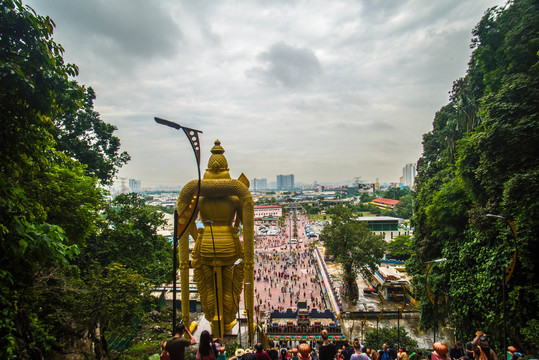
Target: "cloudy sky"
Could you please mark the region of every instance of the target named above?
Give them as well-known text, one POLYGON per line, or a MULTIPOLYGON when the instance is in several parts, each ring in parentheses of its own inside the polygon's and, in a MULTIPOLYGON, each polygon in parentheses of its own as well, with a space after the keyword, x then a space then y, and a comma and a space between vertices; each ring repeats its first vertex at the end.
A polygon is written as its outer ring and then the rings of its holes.
POLYGON ((184 133, 156 124, 152 118, 158 116, 201 131, 202 167, 204 172, 214 139, 219 139, 225 149, 232 176, 237 178, 243 171, 248 178, 267 178, 270 183, 280 174, 295 174, 296 182, 342 182, 358 177, 365 181, 398 181, 405 163, 416 163, 422 151, 422 134, 431 130, 434 113, 447 102, 452 82, 464 75, 470 55, 471 32, 487 8, 505 3, 499 0, 358 0, 352 1, 238 0, 234 1, 190 0, 35 0, 26 2, 42 15, 48 15, 57 23, 53 38, 65 48, 65 59, 80 66, 79 83, 95 88, 97 95, 95 106, 102 119, 117 126, 123 149, 133 157, 118 176, 140 179, 143 186, 181 185, 197 176, 194 157, 184 133))

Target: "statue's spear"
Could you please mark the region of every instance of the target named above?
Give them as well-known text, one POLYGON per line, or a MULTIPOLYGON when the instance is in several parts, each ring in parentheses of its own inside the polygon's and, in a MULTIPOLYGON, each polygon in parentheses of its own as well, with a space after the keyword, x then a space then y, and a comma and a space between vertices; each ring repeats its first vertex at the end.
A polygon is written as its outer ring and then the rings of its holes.
MULTIPOLYGON (((179 213, 177 208, 174 214, 173 249, 174 247, 173 262, 173 319, 172 326, 174 331, 176 323, 176 315, 177 289, 176 285, 177 279, 177 273, 178 261, 177 257, 178 247, 178 239, 182 237, 195 216, 200 194, 201 181, 200 158, 200 146, 198 134, 203 132, 201 131, 185 127, 171 121, 156 117, 155 116, 155 121, 159 124, 171 127, 178 130, 182 129, 187 137, 194 152, 196 160, 198 173, 198 186, 196 196, 193 198, 188 206, 179 213)), ((185 291, 189 292, 189 284, 184 284, 182 281, 181 286, 182 293, 185 291)))

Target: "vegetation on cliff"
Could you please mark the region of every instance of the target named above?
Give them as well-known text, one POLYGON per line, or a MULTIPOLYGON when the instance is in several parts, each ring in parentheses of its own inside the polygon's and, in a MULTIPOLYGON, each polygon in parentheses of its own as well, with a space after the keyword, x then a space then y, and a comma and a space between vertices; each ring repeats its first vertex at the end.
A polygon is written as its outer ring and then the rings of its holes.
POLYGON ((422 324, 426 327, 432 326, 433 308, 425 295, 425 262, 440 258, 447 258, 446 262, 437 264, 429 273, 429 286, 443 301, 438 318, 456 329, 456 339, 467 341, 473 338, 476 331, 482 330, 489 334, 489 342, 503 354, 502 271, 508 266, 514 251, 513 236, 505 221, 485 216, 496 214, 515 220, 518 234, 518 256, 515 271, 507 286, 507 342, 525 353, 537 353, 539 341, 538 241, 536 227, 539 210, 539 166, 536 148, 539 140, 539 2, 532 0, 515 0, 505 7, 489 9, 473 31, 472 48, 473 52, 466 75, 454 82, 449 103, 436 113, 432 131, 423 135, 423 153, 418 163, 413 221, 415 230, 412 246, 415 251, 408 263, 408 268, 414 275, 415 290, 421 298, 422 324))

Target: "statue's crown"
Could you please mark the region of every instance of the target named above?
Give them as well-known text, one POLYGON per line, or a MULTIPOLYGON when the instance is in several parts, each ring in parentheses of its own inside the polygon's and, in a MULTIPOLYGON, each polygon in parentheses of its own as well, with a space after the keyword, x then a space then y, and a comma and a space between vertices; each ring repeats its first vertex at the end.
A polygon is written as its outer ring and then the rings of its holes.
POLYGON ((208 162, 208 167, 204 175, 204 179, 230 179, 228 164, 226 159, 223 154, 225 151, 221 144, 219 140, 216 140, 212 149, 211 150, 212 154, 208 162))

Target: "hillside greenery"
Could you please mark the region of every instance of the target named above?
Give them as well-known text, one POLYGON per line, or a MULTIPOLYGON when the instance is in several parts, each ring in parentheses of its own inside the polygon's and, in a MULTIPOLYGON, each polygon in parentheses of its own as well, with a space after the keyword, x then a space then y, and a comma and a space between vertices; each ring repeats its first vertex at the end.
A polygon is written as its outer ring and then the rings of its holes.
POLYGON ((119 168, 129 160, 129 154, 120 151, 120 140, 114 134, 116 128, 100 119, 100 115, 93 110, 95 91, 76 82, 78 67, 63 61, 64 49, 52 39, 54 23, 48 16, 41 16, 18 0, 2 0, 0 4, 0 154, 0 307, 0 359, 31 359, 54 358, 56 354, 75 353, 98 359, 108 356, 107 337, 114 332, 130 331, 147 298, 149 282, 165 281, 172 276, 164 267, 172 255, 170 244, 156 235, 156 228, 164 221, 154 209, 145 207, 141 199, 134 195, 125 195, 109 204, 105 201, 104 185, 111 184, 119 168), (129 216, 128 221, 120 220, 121 216, 129 216))
POLYGON ((438 317, 443 325, 455 328, 457 339, 465 342, 473 339, 475 332, 481 330, 488 334, 490 343, 501 355, 503 341, 502 272, 508 265, 515 249, 510 228, 504 220, 485 216, 496 214, 516 221, 518 256, 515 270, 507 286, 507 344, 515 346, 524 353, 537 355, 539 350, 539 288, 537 222, 539 215, 539 159, 537 151, 539 138, 539 2, 532 0, 515 0, 504 6, 489 9, 474 29, 471 46, 473 50, 466 75, 454 82, 448 103, 435 114, 432 131, 423 135, 423 154, 419 160, 416 180, 413 222, 415 229, 412 247, 415 251, 406 265, 412 274, 415 292, 421 299, 421 319, 423 327, 432 327, 433 309, 425 294, 425 262, 440 258, 447 258, 446 262, 436 264, 429 273, 429 287, 441 300, 438 317))

